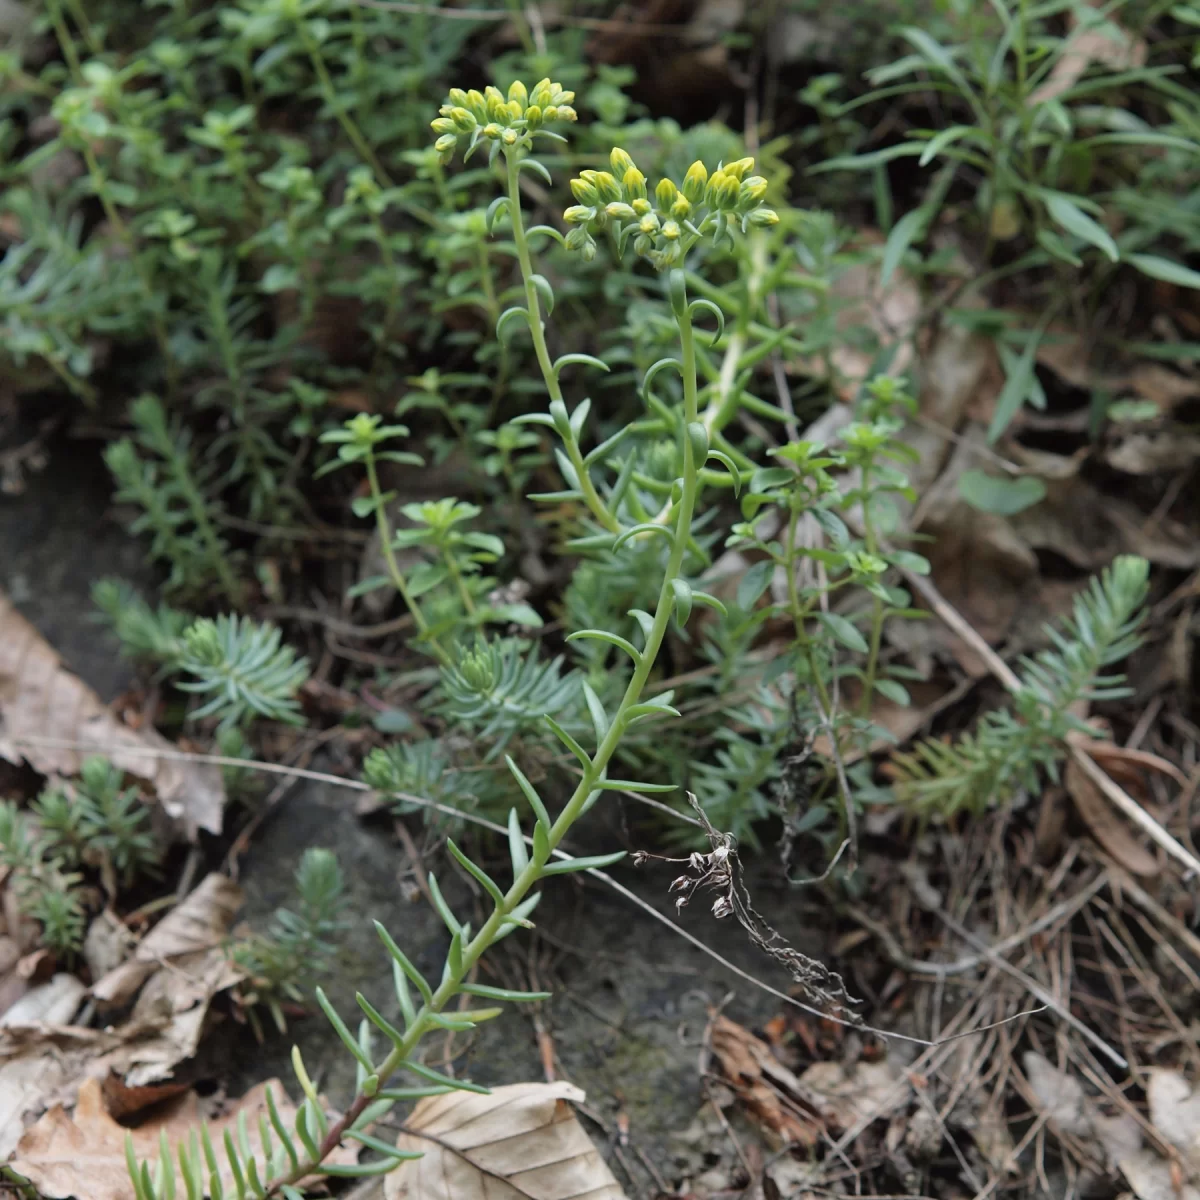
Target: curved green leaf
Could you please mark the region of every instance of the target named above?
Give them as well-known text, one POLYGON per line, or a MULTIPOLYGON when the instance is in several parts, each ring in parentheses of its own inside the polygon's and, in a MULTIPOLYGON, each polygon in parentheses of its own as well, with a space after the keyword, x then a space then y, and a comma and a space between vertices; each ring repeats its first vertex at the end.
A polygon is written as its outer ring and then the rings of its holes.
POLYGON ((546 714, 542 718, 563 744, 578 758, 585 770, 590 769, 592 765, 590 757, 574 737, 570 734, 550 715, 546 714))
POLYGON ((594 356, 583 353, 569 353, 561 356, 553 363, 552 370, 554 378, 558 378, 563 367, 570 365, 586 365, 595 367, 605 372, 609 372, 611 368, 602 360, 594 356))
POLYGON ((502 211, 507 210, 510 200, 508 196, 499 196, 490 203, 486 212, 485 225, 488 235, 492 234, 495 221, 502 211))
POLYGON ((626 852, 622 851, 606 855, 580 857, 557 861, 547 864, 543 869, 543 876, 559 875, 588 870, 599 869, 612 865, 626 857, 626 852))
POLYGON ((523 319, 528 327, 530 318, 526 308, 519 306, 512 306, 504 311, 496 321, 496 336, 498 340, 503 341, 507 340, 506 330, 518 316, 523 319))
POLYGON ((1113 262, 1119 261, 1121 256, 1118 246, 1106 229, 1084 211, 1073 197, 1061 192, 1043 192, 1042 196, 1045 202, 1047 211, 1053 221, 1068 232, 1100 250, 1113 262))
POLYGON ((555 301, 555 295, 551 284, 545 277, 539 274, 529 276, 548 315, 553 313, 555 301))
POLYGON ((625 652, 637 666, 641 664, 642 654, 627 639, 607 631, 592 629, 586 629, 573 632, 565 638, 569 642, 580 640, 593 640, 603 642, 618 648, 625 652))
POLYGON ((534 811, 537 822, 548 831, 552 826, 552 822, 543 802, 536 790, 511 757, 506 754, 505 761, 507 766, 534 811))
POLYGON ((624 530, 615 540, 612 547, 614 552, 632 538, 644 534, 653 534, 665 536, 667 540, 673 542, 674 534, 667 526, 651 522, 644 522, 624 530))
POLYGON ((696 309, 712 313, 717 320, 717 331, 710 339, 709 345, 714 346, 724 334, 724 313, 713 301, 706 298, 699 298, 691 301, 688 306, 689 318, 693 317, 696 309))
POLYGON ((537 235, 543 235, 550 236, 560 244, 565 246, 565 238, 559 230, 549 225, 542 224, 530 228, 526 232, 526 238, 530 239, 537 235))

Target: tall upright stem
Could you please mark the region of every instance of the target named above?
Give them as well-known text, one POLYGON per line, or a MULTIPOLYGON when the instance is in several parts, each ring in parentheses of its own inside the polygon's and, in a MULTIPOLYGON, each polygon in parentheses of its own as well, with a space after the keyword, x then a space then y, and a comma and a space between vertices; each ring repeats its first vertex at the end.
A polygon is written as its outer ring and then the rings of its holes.
MULTIPOLYGON (((653 620, 633 673, 607 731, 585 767, 577 787, 542 841, 537 838, 528 864, 519 873, 478 932, 463 949, 458 964, 446 974, 429 1001, 419 1009, 400 1040, 374 1071, 379 1089, 407 1061, 424 1035, 436 1025, 433 1019, 458 994, 461 983, 500 934, 505 921, 538 882, 549 859, 583 811, 622 740, 632 708, 639 703, 668 630, 675 603, 674 581, 679 578, 690 537, 699 483, 699 468, 690 438, 684 436, 682 485, 675 511, 674 533, 653 620)), ((680 271, 672 281, 672 304, 680 335, 683 368, 685 425, 696 422, 698 413, 694 335, 680 271)), ((331 1153, 378 1092, 360 1092, 342 1118, 331 1126, 318 1146, 318 1155, 270 1182, 266 1189, 269 1196, 319 1170, 319 1164, 331 1153)), ((523 236, 516 243, 528 281, 528 252, 523 236)), ((529 298, 531 313, 538 313, 536 291, 529 298)), ((519 208, 513 214, 514 228, 519 227, 519 208)))
MULTIPOLYGON (((562 393, 557 374, 549 354, 543 326, 540 299, 521 213, 519 178, 519 151, 506 151, 509 212, 520 270, 523 278, 528 320, 536 357, 551 401, 562 401, 562 393)), ((597 492, 577 447, 569 444, 565 449, 579 478, 580 488, 589 511, 606 530, 613 533, 620 532, 620 524, 614 514, 610 513, 597 492)))

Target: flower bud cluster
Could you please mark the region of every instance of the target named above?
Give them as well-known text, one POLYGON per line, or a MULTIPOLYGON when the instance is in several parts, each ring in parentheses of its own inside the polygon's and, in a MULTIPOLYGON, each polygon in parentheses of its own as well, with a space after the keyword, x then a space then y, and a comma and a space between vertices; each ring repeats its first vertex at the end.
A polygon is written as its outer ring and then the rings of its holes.
POLYGON ((715 242, 727 230, 730 219, 740 222, 743 231, 752 226, 765 226, 778 222, 777 213, 761 204, 768 185, 763 177, 750 174, 755 160, 747 157, 717 168, 710 176, 702 161, 694 162, 680 185, 665 177, 649 192, 646 178, 625 150, 615 147, 610 156, 611 171, 584 170, 570 184, 576 203, 564 211, 564 219, 570 227, 566 240, 567 248, 580 251, 587 261, 594 257, 596 249, 594 234, 612 226, 621 246, 632 236, 635 251, 662 271, 680 262, 687 248, 703 237, 712 236, 715 242))
POLYGON ((574 122, 578 116, 572 106, 574 92, 562 89, 562 85, 545 78, 530 91, 520 80, 512 84, 506 97, 498 88, 489 85, 482 93, 477 90, 450 89, 447 103, 440 108, 440 116, 431 123, 434 133, 438 135, 435 146, 444 163, 451 161, 461 137, 469 137, 472 148, 481 138, 509 147, 522 143, 528 145, 530 136, 548 124, 558 121, 574 122))

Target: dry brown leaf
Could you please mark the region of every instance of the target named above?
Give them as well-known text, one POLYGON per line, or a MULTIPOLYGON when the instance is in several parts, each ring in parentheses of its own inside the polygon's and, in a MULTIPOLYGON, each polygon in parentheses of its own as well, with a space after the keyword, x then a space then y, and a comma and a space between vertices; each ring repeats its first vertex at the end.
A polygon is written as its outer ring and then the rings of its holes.
POLYGON ((1160 1133, 1179 1150, 1192 1169, 1200 1171, 1200 1089, 1194 1089, 1180 1073, 1171 1069, 1151 1068, 1146 1091, 1151 1121, 1160 1133))
POLYGON ((1200 1200, 1200 1189, 1187 1182, 1180 1184, 1173 1164, 1148 1148, 1124 1158, 1119 1165, 1137 1200, 1200 1200))
POLYGON ((563 1080, 555 1083, 526 1083, 493 1089, 487 1096, 460 1091, 419 1101, 396 1144, 401 1150, 421 1152, 424 1157, 406 1163, 385 1178, 385 1200, 568 1200, 587 1196, 587 1200, 626 1200, 623 1191, 578 1121, 568 1102, 583 1103, 584 1092, 563 1080))
POLYGON ((877 1062, 862 1061, 849 1065, 833 1062, 813 1063, 800 1078, 802 1094, 813 1103, 831 1132, 842 1132, 862 1123, 888 1117, 904 1108, 908 1104, 912 1088, 904 1081, 901 1068, 889 1059, 877 1062))
MULTIPOLYGON (((56 1105, 21 1137, 11 1167, 33 1182, 42 1196, 56 1200, 72 1196, 84 1200, 129 1200, 131 1193, 125 1158, 125 1137, 130 1133, 138 1158, 158 1158, 160 1132, 165 1134, 172 1149, 208 1117, 194 1091, 164 1105, 153 1119, 131 1130, 114 1119, 105 1106, 100 1081, 88 1078, 80 1087, 73 1114, 68 1114, 63 1105, 56 1105)), ((210 1134, 217 1146, 225 1129, 235 1129, 240 1113, 246 1114, 251 1153, 261 1156, 258 1116, 267 1114, 266 1089, 271 1087, 282 1120, 292 1128, 296 1112, 279 1080, 274 1079, 255 1086, 229 1109, 209 1121, 210 1134)), ((332 1161, 355 1162, 357 1151, 341 1151, 332 1161)), ((228 1188, 232 1186, 232 1177, 222 1174, 228 1188)))
POLYGON ((1110 803, 1073 759, 1068 761, 1064 782, 1078 812, 1097 842, 1114 860, 1135 876, 1150 877, 1158 874, 1160 869, 1157 857, 1144 847, 1133 827, 1118 814, 1110 803))
POLYGON ((1062 55, 1055 64, 1045 82, 1030 97, 1030 104, 1043 104, 1058 97, 1075 85, 1093 63, 1105 65, 1114 72, 1142 66, 1146 62, 1147 47, 1144 40, 1133 36, 1109 18, 1102 21, 1098 18, 1094 24, 1081 24, 1077 15, 1072 12, 1072 22, 1076 27, 1068 40, 1062 55))
POLYGON ((29 990, 0 1017, 0 1027, 32 1024, 37 1021, 52 1024, 66 1024, 75 1015, 87 990, 85 985, 74 975, 60 972, 44 983, 29 990))
POLYGON ((799 1102, 803 1092, 800 1079, 775 1058, 768 1044, 734 1021, 720 1015, 712 1022, 711 1046, 722 1073, 742 1105, 772 1141, 778 1144, 814 1145, 820 1133, 820 1122, 805 1116, 799 1102))
POLYGON ((150 975, 167 960, 209 951, 222 943, 242 902, 242 890, 227 877, 214 873, 208 876, 185 900, 168 914, 141 942, 131 958, 100 979, 92 989, 93 996, 101 1004, 117 1006, 127 1003, 150 975))
POLYGON ((141 988, 130 1019, 119 1027, 102 1031, 59 1024, 41 1018, 0 1026, 0 1159, 12 1150, 24 1122, 55 1104, 67 1103, 86 1078, 103 1079, 115 1073, 126 1091, 161 1084, 178 1064, 197 1052, 213 997, 243 977, 227 958, 222 943, 241 899, 240 889, 222 876, 211 875, 143 940, 135 955, 99 982, 107 984, 105 993, 125 1003, 141 988))
POLYGON ((78 775, 82 761, 90 754, 103 754, 122 770, 151 784, 165 813, 193 836, 196 827, 219 834, 226 797, 219 767, 155 757, 144 750, 171 750, 171 744, 152 729, 134 730, 121 723, 86 684, 64 666, 56 652, 0 591, 0 757, 17 764, 25 762, 44 775, 78 775), (61 739, 90 749, 65 748, 24 741, 24 737, 61 739))
POLYGON ((1179 1151, 1182 1164, 1165 1158, 1150 1148, 1142 1149, 1123 1158, 1120 1163, 1122 1172, 1138 1200, 1200 1200, 1200 1189, 1179 1176, 1189 1171, 1194 1179, 1200 1176, 1200 1090, 1195 1090, 1179 1072, 1162 1068, 1150 1068, 1146 1092, 1151 1122, 1165 1140, 1179 1151))
POLYGON ((1073 1135, 1093 1150, 1097 1163, 1112 1171, 1141 1148, 1141 1130, 1135 1118, 1127 1113, 1111 1117, 1102 1113, 1095 1101, 1086 1093, 1077 1079, 1056 1067, 1040 1054, 1029 1050, 1022 1058, 1025 1073, 1040 1108, 1061 1132, 1073 1135))

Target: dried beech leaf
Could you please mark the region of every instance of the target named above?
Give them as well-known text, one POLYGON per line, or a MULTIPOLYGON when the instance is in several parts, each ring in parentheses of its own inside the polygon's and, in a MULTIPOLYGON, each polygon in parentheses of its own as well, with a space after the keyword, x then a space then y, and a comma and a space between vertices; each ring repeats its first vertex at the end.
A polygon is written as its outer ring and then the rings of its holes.
MULTIPOLYGON (((81 1085, 73 1114, 68 1114, 62 1105, 56 1105, 21 1137, 11 1168, 32 1181, 42 1196, 56 1200, 72 1196, 84 1200, 128 1200, 132 1193, 125 1160, 125 1136, 130 1132, 139 1158, 157 1158, 160 1133, 165 1133, 172 1149, 207 1117, 197 1096, 191 1092, 163 1105, 152 1120, 130 1130, 118 1122, 105 1107, 101 1082, 90 1078, 81 1085)), ((288 1128, 294 1125, 295 1109, 279 1081, 274 1079, 255 1086, 230 1108, 209 1121, 210 1135, 218 1146, 225 1128, 236 1130, 238 1115, 245 1112, 252 1153, 262 1157, 257 1117, 267 1115, 266 1088, 271 1088, 281 1117, 288 1128)), ((339 1150, 331 1161, 354 1162, 356 1151, 339 1150)), ((232 1188, 232 1177, 222 1175, 227 1188, 232 1188)))
POLYGON ((797 1103, 803 1092, 802 1080, 776 1059, 767 1043, 742 1026, 719 1014, 711 1026, 711 1048, 723 1074, 743 1107, 775 1144, 813 1146, 820 1136, 821 1122, 815 1119, 804 1120, 797 1103))
POLYGON ((1098 14, 1094 23, 1081 26, 1078 14, 1073 14, 1072 21, 1076 28, 1067 41, 1064 52, 1055 64, 1045 82, 1030 97, 1030 105, 1042 105, 1058 97, 1075 85, 1093 63, 1105 65, 1114 73, 1141 66, 1146 62, 1147 48, 1144 40, 1132 35, 1109 18, 1101 20, 1098 14))
POLYGON ((100 979, 93 988, 93 997, 103 1005, 120 1005, 126 1003, 154 971, 168 960, 209 951, 221 945, 242 902, 242 890, 225 876, 213 872, 182 903, 168 914, 141 942, 131 958, 100 979))
POLYGON ((45 1022, 51 1024, 66 1024, 74 1015, 87 991, 86 987, 75 975, 60 972, 44 983, 29 990, 0 1017, 0 1026, 26 1025, 36 1022, 45 1022))
POLYGON ((165 813, 190 831, 197 827, 219 834, 226 797, 219 767, 155 757, 144 750, 171 750, 172 744, 151 729, 133 730, 121 723, 83 681, 65 668, 57 654, 0 590, 0 757, 17 764, 25 762, 44 775, 78 775, 82 761, 91 754, 102 754, 123 770, 151 784, 165 813), (25 737, 62 739, 88 748, 78 749, 25 742, 25 737))
POLYGON ((1167 1140, 1178 1149, 1193 1170, 1200 1170, 1200 1088, 1194 1089, 1178 1071, 1162 1068, 1151 1068, 1149 1082, 1146 1089, 1151 1121, 1167 1140))
POLYGON ((403 1150, 420 1152, 424 1157, 405 1163, 385 1178, 385 1200, 563 1200, 586 1197, 590 1200, 625 1200, 623 1190, 577 1120, 568 1102, 583 1103, 585 1093, 567 1082, 518 1084, 494 1089, 489 1095, 455 1092, 419 1101, 396 1145, 403 1150))
POLYGON ((1069 760, 1065 773, 1064 782, 1077 810, 1097 842, 1113 859, 1132 874, 1143 878, 1157 875, 1160 869, 1157 858, 1143 846, 1132 826, 1115 811, 1112 805, 1073 760, 1069 760))
POLYGON ((900 1067, 890 1059, 877 1062, 862 1061, 849 1065, 836 1062, 813 1063, 800 1078, 803 1097, 813 1104, 832 1132, 843 1132, 862 1123, 889 1117, 906 1107, 911 1097, 911 1087, 905 1081, 900 1067))

